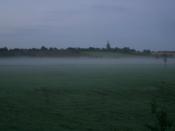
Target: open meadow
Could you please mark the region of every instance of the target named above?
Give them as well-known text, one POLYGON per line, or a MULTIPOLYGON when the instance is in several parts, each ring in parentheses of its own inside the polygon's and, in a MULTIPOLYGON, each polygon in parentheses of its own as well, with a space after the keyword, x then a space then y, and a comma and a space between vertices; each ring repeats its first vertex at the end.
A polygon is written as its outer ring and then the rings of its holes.
POLYGON ((154 123, 154 119, 151 113, 151 103, 155 100, 159 108, 164 109, 168 114, 168 119, 175 123, 175 59, 169 59, 167 65, 164 64, 162 59, 148 58, 119 58, 115 59, 105 58, 64 58, 0 58, 0 130, 3 131, 131 131, 144 131, 148 130, 145 125, 150 123, 154 123))

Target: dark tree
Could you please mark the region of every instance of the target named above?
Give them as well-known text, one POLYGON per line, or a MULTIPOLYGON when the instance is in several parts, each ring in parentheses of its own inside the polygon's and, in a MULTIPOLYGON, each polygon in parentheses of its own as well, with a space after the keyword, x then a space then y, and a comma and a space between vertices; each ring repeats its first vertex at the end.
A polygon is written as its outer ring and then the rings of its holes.
POLYGON ((1 51, 5 52, 8 51, 8 48, 6 47, 2 48, 0 48, 0 52, 1 51))
POLYGON ((110 41, 107 41, 106 48, 107 50, 111 50, 111 46, 109 42, 110 41))
POLYGON ((146 49, 144 49, 143 52, 145 54, 150 54, 152 52, 150 50, 146 49))
POLYGON ((44 46, 42 46, 41 49, 43 51, 47 51, 48 49, 44 46))

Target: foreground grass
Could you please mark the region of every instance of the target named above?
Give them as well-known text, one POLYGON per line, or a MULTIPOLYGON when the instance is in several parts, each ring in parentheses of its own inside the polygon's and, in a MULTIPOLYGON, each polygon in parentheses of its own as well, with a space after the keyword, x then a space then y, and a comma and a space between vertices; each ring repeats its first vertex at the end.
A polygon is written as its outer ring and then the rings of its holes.
POLYGON ((58 131, 68 131, 72 130, 79 131, 123 131, 132 130, 136 131, 147 130, 144 125, 152 121, 152 117, 150 111, 150 103, 154 98, 164 109, 165 107, 171 120, 175 120, 175 68, 173 65, 169 65, 166 69, 161 65, 112 65, 84 64, 80 65, 72 64, 74 65, 36 66, 0 66, 0 130, 7 131, 11 131, 15 130, 20 131, 58 131))

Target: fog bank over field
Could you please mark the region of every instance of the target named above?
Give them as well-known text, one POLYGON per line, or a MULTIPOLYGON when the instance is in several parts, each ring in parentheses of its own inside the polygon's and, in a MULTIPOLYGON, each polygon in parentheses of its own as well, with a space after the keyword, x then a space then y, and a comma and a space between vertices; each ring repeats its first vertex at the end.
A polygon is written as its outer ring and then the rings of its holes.
MULTIPOLYGON (((0 58, 0 66, 6 66, 4 65, 13 66, 19 65, 36 66, 48 66, 65 65, 87 65, 85 64, 90 65, 94 64, 101 65, 109 65, 114 64, 112 65, 122 64, 126 64, 124 65, 131 64, 161 64, 163 65, 164 63, 163 58, 159 58, 159 59, 151 57, 134 57, 128 58, 130 57, 122 58, 87 58, 81 57, 83 58, 0 58)), ((167 64, 175 64, 175 58, 169 58, 167 62, 167 64)))

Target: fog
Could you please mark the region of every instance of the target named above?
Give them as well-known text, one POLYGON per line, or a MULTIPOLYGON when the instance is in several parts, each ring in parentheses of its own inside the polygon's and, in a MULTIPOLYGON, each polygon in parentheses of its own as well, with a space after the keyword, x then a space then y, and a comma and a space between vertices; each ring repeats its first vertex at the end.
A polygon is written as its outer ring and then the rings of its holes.
MULTIPOLYGON (((112 65, 122 64, 126 64, 124 65, 131 64, 156 64, 163 65, 164 63, 163 58, 159 58, 147 57, 133 57, 129 58, 128 57, 124 58, 0 58, 0 66, 21 66, 19 65, 24 66, 48 66, 65 65, 94 65, 92 64, 101 65, 109 65, 114 64, 112 65)), ((167 62, 167 64, 175 64, 175 58, 169 58, 167 62)))

